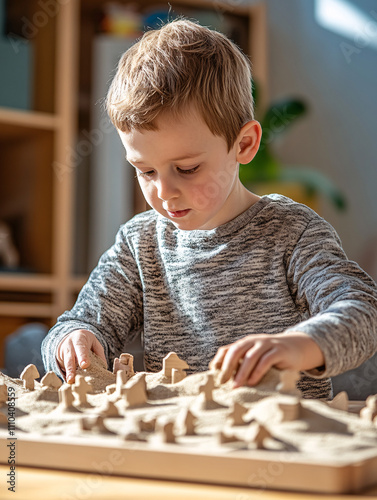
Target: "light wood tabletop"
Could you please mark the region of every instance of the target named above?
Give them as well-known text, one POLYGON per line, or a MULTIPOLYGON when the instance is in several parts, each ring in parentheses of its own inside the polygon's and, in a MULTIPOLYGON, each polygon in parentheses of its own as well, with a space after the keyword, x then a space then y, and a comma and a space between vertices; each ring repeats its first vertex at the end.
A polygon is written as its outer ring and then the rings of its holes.
POLYGON ((6 476, 9 471, 9 467, 0 465, 0 499, 27 500, 149 500, 281 500, 353 500, 359 498, 377 498, 377 486, 356 495, 328 495, 297 492, 287 492, 257 489, 197 484, 169 481, 165 481, 107 476, 95 474, 60 471, 17 466, 15 493, 7 491, 6 476))

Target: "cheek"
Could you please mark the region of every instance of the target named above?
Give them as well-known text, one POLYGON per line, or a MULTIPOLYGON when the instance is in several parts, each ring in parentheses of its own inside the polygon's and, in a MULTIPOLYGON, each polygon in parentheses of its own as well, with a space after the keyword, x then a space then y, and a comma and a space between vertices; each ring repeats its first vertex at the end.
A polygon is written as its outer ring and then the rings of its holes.
POLYGON ((139 181, 139 185, 144 196, 147 200, 149 200, 153 199, 153 194, 154 192, 152 183, 148 183, 140 179, 139 181))
POLYGON ((191 199, 196 208, 202 209, 215 205, 216 201, 220 201, 222 197, 222 188, 218 181, 213 180, 206 183, 192 187, 191 192, 191 199))

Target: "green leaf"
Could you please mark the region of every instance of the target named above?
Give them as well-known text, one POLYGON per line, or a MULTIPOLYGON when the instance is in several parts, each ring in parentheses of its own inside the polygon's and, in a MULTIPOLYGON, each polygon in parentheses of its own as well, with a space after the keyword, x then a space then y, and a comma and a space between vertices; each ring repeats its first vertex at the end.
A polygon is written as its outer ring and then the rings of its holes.
POLYGON ((343 194, 330 179, 320 172, 304 167, 293 166, 289 167, 284 166, 279 173, 279 180, 283 182, 296 182, 306 187, 308 194, 319 194, 324 196, 330 200, 339 210, 345 210, 347 206, 346 200, 343 194))
POLYGON ((267 111, 261 121, 262 131, 263 129, 262 143, 270 144, 276 135, 283 133, 287 128, 301 116, 305 114, 307 110, 307 106, 303 101, 295 99, 286 99, 274 103, 267 111))
POLYGON ((268 182, 277 179, 280 167, 279 163, 270 152, 267 148, 260 148, 253 160, 247 164, 240 165, 240 176, 241 182, 245 185, 256 182, 268 182))

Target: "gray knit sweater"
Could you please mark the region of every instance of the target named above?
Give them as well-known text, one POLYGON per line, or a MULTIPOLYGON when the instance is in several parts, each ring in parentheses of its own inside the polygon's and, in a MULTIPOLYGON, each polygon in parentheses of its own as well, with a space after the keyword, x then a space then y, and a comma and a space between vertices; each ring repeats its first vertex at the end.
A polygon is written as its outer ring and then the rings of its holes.
POLYGON ((337 235, 332 227, 309 208, 280 195, 270 195, 264 197, 238 217, 212 230, 183 231, 178 229, 168 220, 152 210, 136 216, 120 228, 115 243, 102 257, 83 288, 73 309, 60 316, 43 343, 42 352, 46 369, 60 374, 55 357, 56 348, 64 336, 76 329, 87 329, 94 333, 103 346, 109 363, 124 350, 124 346, 142 331, 145 354, 145 370, 158 371, 162 366, 162 358, 173 350, 190 365, 191 372, 205 370, 219 347, 251 334, 262 333, 274 334, 292 329, 306 332, 318 343, 325 356, 325 370, 304 374, 299 384, 306 397, 328 397, 331 389, 329 377, 358 366, 377 350, 377 287, 371 278, 355 263, 346 258, 337 235))

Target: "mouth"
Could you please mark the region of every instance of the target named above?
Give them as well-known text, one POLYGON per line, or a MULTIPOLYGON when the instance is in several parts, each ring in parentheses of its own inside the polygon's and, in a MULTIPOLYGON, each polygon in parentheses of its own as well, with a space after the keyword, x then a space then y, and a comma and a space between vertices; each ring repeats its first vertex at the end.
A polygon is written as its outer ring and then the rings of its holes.
POLYGON ((180 218, 186 216, 190 211, 190 209, 187 209, 183 210, 173 211, 167 210, 168 215, 172 218, 180 218))

